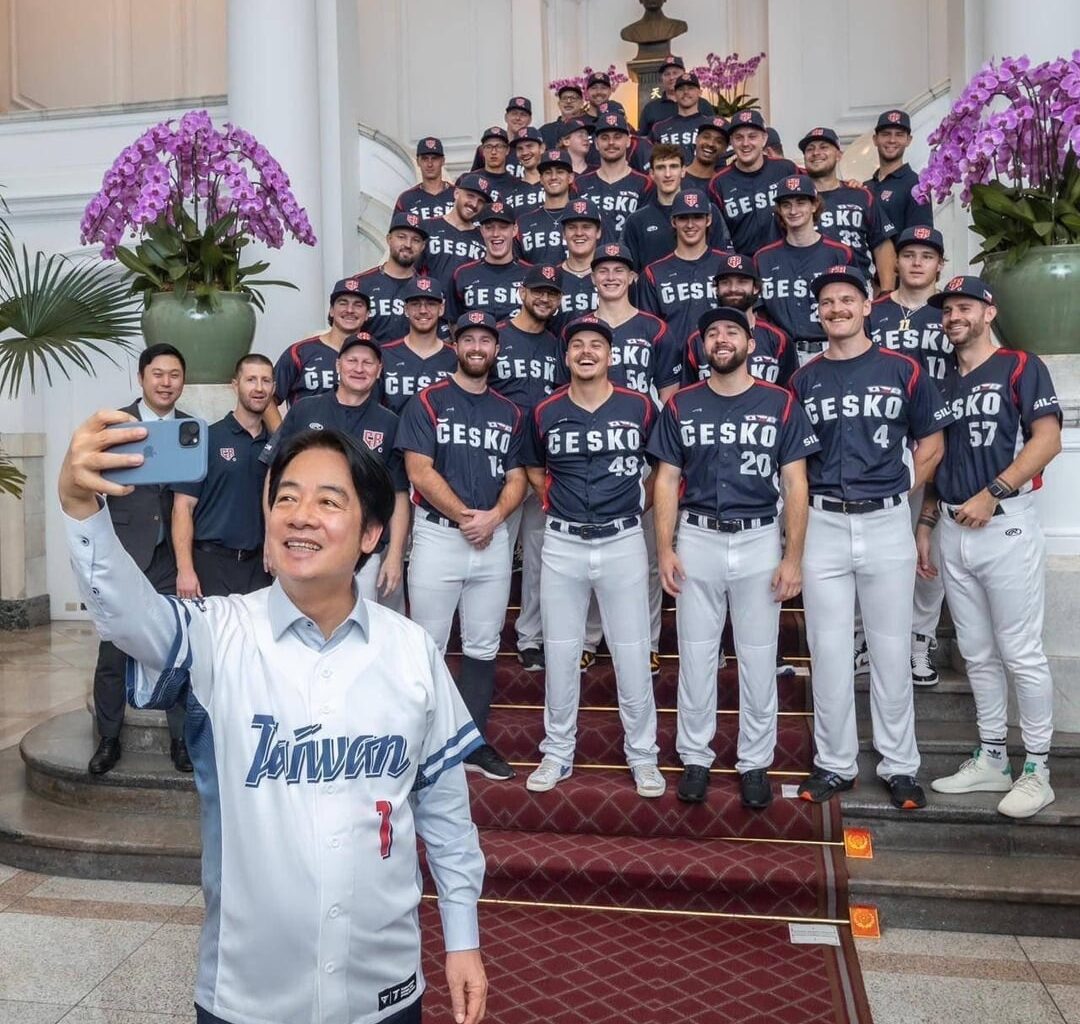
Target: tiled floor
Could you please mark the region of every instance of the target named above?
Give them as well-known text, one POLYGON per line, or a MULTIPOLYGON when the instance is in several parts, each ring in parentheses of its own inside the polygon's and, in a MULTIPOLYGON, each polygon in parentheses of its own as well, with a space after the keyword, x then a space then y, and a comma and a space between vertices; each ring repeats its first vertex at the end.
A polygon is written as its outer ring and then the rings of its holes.
MULTIPOLYGON (((203 912, 201 893, 193 886, 83 880, 42 876, 0 865, 0 1024, 156 1024, 193 1020, 192 999, 197 939, 203 912)), ((876 1024, 1080 1024, 1080 941, 887 929, 881 939, 859 942, 859 952, 876 1024)), ((78 623, 56 623, 27 633, 0 633, 0 748, 16 743, 27 730, 48 717, 86 705, 97 644, 92 628, 78 623)))

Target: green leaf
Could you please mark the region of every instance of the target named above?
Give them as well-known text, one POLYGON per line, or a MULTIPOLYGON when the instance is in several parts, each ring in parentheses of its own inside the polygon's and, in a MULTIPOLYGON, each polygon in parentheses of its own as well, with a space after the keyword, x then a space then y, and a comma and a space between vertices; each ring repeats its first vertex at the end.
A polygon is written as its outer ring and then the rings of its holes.
POLYGON ((1035 234, 1044 239, 1052 234, 1054 227, 1053 221, 1037 221, 1032 226, 1035 234))
POLYGON ((117 247, 116 254, 118 261, 129 270, 136 274, 149 278, 160 288, 164 282, 154 269, 145 262, 141 260, 131 251, 123 247, 117 247))
POLYGON ((8 458, 4 453, 0 451, 0 493, 6 493, 16 498, 21 498, 26 477, 8 458))

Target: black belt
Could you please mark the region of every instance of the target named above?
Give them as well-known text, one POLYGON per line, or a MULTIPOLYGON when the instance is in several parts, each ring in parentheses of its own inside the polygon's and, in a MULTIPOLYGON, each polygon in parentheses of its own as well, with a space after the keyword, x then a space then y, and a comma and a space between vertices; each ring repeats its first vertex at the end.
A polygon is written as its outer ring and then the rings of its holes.
POLYGON ((746 519, 735 519, 723 520, 688 512, 686 516, 686 522, 693 526, 724 533, 736 533, 758 528, 772 524, 776 521, 776 516, 746 519))
POLYGON ((459 524, 434 512, 425 512, 423 518, 427 521, 449 528, 456 529, 460 529, 459 524))
POLYGON ((809 352, 819 352, 824 351, 828 343, 822 339, 796 339, 795 344, 796 348, 809 352))
POLYGON ((836 512, 847 514, 862 514, 895 507, 901 504, 904 496, 893 496, 876 499, 846 500, 836 499, 820 496, 811 496, 810 503, 813 507, 823 511, 836 512))
POLYGON ((584 540, 603 539, 614 536, 623 531, 639 525, 639 517, 634 516, 628 518, 603 524, 578 524, 552 519, 548 520, 550 527, 555 531, 578 537, 584 540))
POLYGON ((244 561, 252 559, 261 554, 261 547, 246 549, 231 548, 208 541, 195 541, 193 545, 195 549, 205 552, 219 555, 235 561, 244 561))
MULTIPOLYGON (((942 501, 939 504, 940 509, 951 519, 955 521, 960 507, 954 507, 942 501)), ((999 503, 991 515, 996 516, 1005 515, 1007 511, 999 503)))

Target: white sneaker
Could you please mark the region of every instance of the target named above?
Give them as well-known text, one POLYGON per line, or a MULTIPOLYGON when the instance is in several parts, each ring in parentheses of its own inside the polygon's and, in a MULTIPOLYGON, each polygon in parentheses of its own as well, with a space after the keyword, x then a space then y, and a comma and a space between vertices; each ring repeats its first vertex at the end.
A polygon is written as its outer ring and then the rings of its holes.
POLYGON ((937 647, 937 642, 933 637, 913 632, 912 638, 910 658, 912 681, 915 686, 932 686, 938 684, 939 676, 933 663, 932 656, 937 647))
POLYGON ((1003 768, 991 763, 983 753, 981 748, 977 748, 972 757, 964 761, 955 774, 931 781, 931 788, 936 792, 950 794, 960 794, 974 792, 1007 792, 1013 787, 1011 771, 1007 762, 1003 768))
POLYGON ((526 789, 533 792, 546 792, 552 790, 560 782, 572 775, 572 766, 562 764, 549 757, 544 757, 539 765, 528 777, 526 781, 526 789))
POLYGON ((655 764, 643 764, 632 767, 632 772, 638 795, 644 798, 657 798, 662 796, 666 790, 666 780, 655 764))
POLYGON ((1049 773, 1039 770, 1033 762, 1026 762, 1023 771, 1013 784, 1009 792, 999 803, 997 809, 999 813, 1014 818, 1027 818, 1037 813, 1055 800, 1055 795, 1049 783, 1049 773))
POLYGON ((868 674, 870 671, 870 663, 867 645, 864 636, 860 634, 856 634, 855 638, 854 653, 854 673, 856 676, 868 674))

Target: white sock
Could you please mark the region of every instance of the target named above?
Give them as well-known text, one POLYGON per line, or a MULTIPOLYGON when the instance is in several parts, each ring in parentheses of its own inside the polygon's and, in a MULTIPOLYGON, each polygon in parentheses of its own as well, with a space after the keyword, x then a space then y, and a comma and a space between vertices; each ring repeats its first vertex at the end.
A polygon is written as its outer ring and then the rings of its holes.
POLYGON ((1025 770, 1027 764, 1034 764, 1036 773, 1037 772, 1047 778, 1049 774, 1048 762, 1049 752, 1039 753, 1026 752, 1025 757, 1025 770))
POLYGON ((1001 740, 981 741, 981 757, 989 764, 1001 770, 1009 769, 1006 741, 1003 737, 1001 740))

